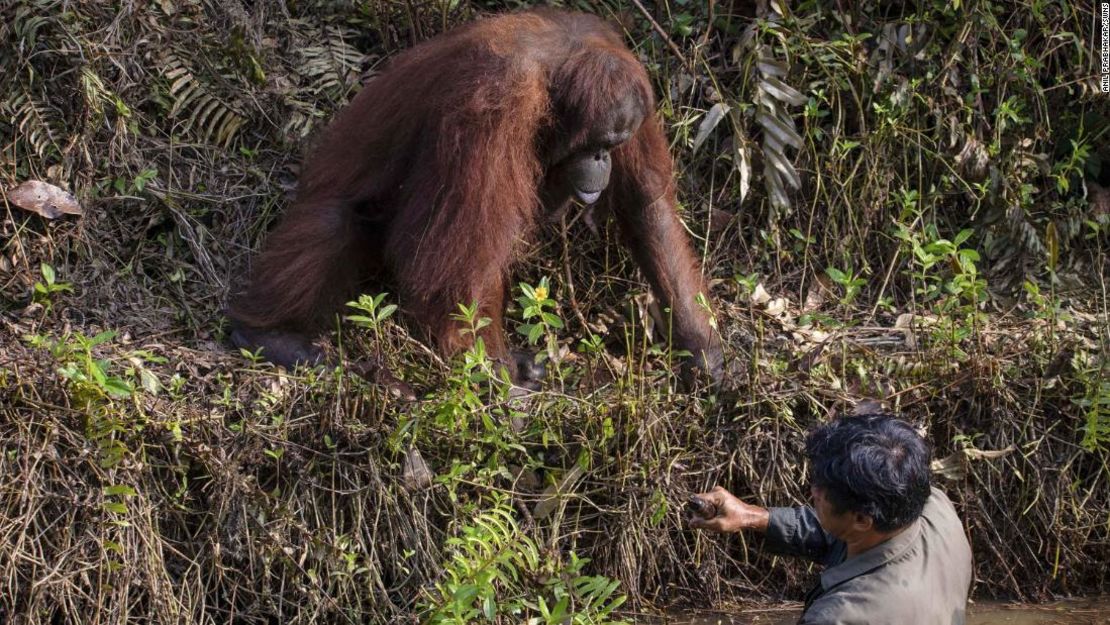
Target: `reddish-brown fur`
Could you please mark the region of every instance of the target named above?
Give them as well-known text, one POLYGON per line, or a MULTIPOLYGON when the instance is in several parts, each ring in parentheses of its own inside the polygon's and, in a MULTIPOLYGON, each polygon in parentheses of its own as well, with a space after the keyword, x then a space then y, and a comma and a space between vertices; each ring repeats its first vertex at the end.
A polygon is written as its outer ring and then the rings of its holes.
POLYGON ((493 321, 483 335, 491 356, 508 360, 508 346, 501 322, 511 263, 532 232, 542 210, 564 205, 570 197, 547 197, 544 186, 548 166, 543 143, 561 118, 564 141, 576 142, 623 97, 637 93, 647 116, 631 139, 613 151, 612 181, 604 194, 629 241, 633 253, 662 302, 673 309, 673 336, 678 346, 702 355, 701 367, 717 374, 721 349, 705 313, 694 302, 696 294, 707 292, 695 257, 676 214, 672 164, 644 69, 608 25, 589 15, 541 10, 480 20, 422 44, 398 56, 381 75, 368 84, 328 128, 302 172, 296 201, 269 237, 253 268, 249 289, 234 300, 231 315, 235 323, 256 329, 313 334, 360 281, 377 276, 392 280, 404 309, 423 327, 442 352, 452 354, 468 344, 450 317, 460 303, 479 302, 481 315, 493 321))

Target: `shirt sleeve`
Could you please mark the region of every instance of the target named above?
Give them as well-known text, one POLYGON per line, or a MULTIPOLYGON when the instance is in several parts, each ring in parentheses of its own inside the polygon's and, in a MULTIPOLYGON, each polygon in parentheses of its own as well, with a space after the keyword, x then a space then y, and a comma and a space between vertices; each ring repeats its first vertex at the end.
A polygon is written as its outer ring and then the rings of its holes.
POLYGON ((807 506, 769 508, 769 521, 766 533, 766 549, 772 553, 804 557, 822 563, 839 541, 823 530, 813 509, 807 506))

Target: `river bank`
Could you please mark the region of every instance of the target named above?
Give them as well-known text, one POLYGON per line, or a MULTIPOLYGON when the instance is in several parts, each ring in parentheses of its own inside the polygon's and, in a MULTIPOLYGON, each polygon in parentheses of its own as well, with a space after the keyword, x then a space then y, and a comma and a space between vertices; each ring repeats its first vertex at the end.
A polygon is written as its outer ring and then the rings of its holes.
MULTIPOLYGON (((1039 604, 987 601, 973 602, 969 607, 967 625, 1110 625, 1110 596, 1066 600, 1039 604)), ((709 612, 692 615, 673 614, 658 620, 638 618, 631 618, 633 622, 645 624, 653 623, 671 625, 792 625, 797 622, 801 609, 798 603, 744 608, 735 613, 723 612, 709 612)))

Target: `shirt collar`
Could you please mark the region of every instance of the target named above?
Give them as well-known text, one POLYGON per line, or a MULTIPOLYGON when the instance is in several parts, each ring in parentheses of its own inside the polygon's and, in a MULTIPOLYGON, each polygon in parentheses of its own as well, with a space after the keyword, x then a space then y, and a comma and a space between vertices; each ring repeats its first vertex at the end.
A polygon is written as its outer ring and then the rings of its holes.
POLYGON ((890 539, 868 550, 837 565, 828 568, 822 572, 820 578, 823 589, 827 591, 833 587, 851 579, 869 572, 889 563, 903 554, 912 546, 918 542, 921 534, 921 521, 920 517, 904 531, 890 539))

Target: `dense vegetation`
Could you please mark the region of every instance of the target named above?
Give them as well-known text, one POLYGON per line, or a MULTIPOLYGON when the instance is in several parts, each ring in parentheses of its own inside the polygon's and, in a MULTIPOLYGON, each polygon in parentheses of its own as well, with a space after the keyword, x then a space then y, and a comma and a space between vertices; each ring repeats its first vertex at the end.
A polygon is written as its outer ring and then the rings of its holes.
POLYGON ((15 0, 0 5, 0 614, 17 622, 463 622, 478 620, 591 623, 616 618, 609 610, 660 606, 681 597, 720 603, 798 597, 813 572, 760 554, 742 537, 717 538, 684 530, 680 508, 686 494, 718 484, 768 505, 805 501, 801 435, 810 426, 873 399, 919 423, 935 447, 937 478, 965 519, 976 557, 976 595, 1035 599, 1103 591, 1110 582, 1110 404, 1107 234, 1110 223, 1110 100, 1099 92, 1095 3, 1063 0, 767 3, 611 0, 563 1, 620 23, 652 74, 677 163, 684 216, 704 261, 729 362, 729 381, 719 392, 679 393, 646 289, 603 216, 584 210, 551 225, 522 268, 513 322, 549 359, 545 391, 511 398, 479 350, 445 363, 409 336, 389 294, 368 293, 337 326, 338 343, 352 356, 376 354, 428 397, 409 405, 344 370, 284 372, 228 349, 221 309, 250 255, 286 202, 302 155, 316 130, 394 53, 483 13, 528 6, 521 0, 397 0, 272 2, 15 0), (84 214, 49 219, 17 207, 12 189, 36 179, 71 191, 84 214))

